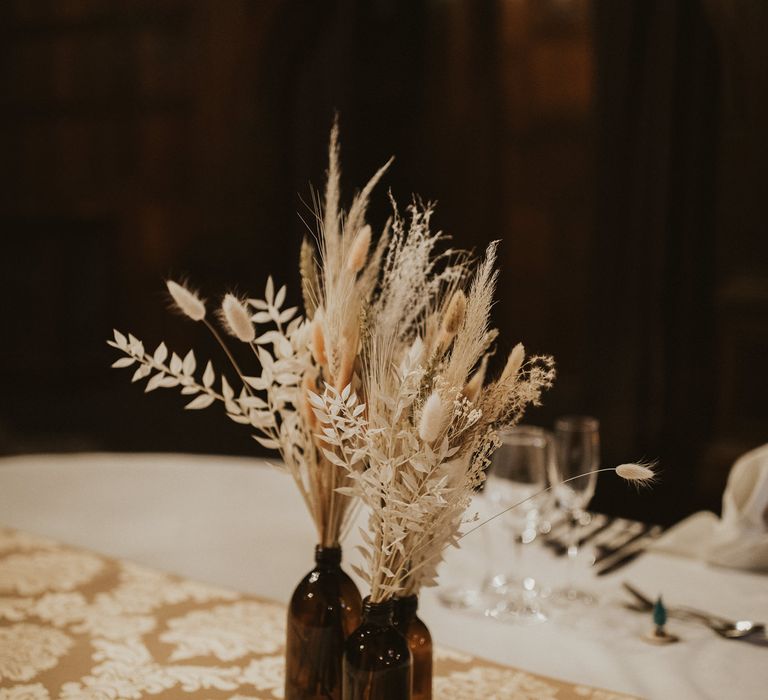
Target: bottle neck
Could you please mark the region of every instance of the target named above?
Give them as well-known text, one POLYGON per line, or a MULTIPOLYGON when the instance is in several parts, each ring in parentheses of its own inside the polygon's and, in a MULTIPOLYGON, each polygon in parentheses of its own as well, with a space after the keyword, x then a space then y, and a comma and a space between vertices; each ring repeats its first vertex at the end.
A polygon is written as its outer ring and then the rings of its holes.
POLYGON ((418 596, 414 594, 412 595, 398 598, 396 602, 396 617, 403 622, 410 622, 416 615, 418 608, 418 596))
POLYGON ((319 569, 320 568, 336 568, 340 566, 341 558, 341 547, 324 547, 318 544, 315 549, 315 561, 319 569))
POLYGON ((377 603, 371 602, 370 597, 366 597, 363 602, 363 622, 371 623, 384 626, 393 624, 394 600, 392 598, 377 603))

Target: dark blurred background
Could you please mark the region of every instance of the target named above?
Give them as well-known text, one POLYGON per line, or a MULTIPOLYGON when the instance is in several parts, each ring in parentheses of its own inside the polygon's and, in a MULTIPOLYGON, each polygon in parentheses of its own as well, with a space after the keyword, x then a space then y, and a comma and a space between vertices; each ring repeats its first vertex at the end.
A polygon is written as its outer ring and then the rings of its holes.
POLYGON ((387 215, 386 187, 403 203, 415 192, 439 203, 435 222, 461 246, 481 250, 491 239, 502 239, 500 297, 496 310, 502 356, 519 339, 532 351, 553 353, 560 369, 556 386, 527 421, 545 426, 566 412, 599 416, 605 464, 655 456, 663 468, 662 482, 653 491, 632 497, 609 479, 600 483, 597 508, 669 523, 701 507, 716 508, 733 458, 768 439, 768 246, 764 227, 768 180, 768 2, 740 0, 389 0, 309 2, 225 0, 4 0, 0 5, 0 213, 3 316, 0 374, 0 452, 108 450, 252 453, 256 446, 245 431, 215 411, 185 412, 176 391, 159 391, 149 397, 109 365, 116 356, 104 343, 114 327, 182 351, 195 346, 200 359, 219 356, 199 328, 168 312, 163 278, 186 275, 211 299, 232 288, 260 295, 270 271, 297 299, 296 261, 312 185, 323 187, 328 132, 336 109, 340 112, 345 194, 347 198, 393 153, 398 158, 376 195, 371 219, 381 224, 387 215))

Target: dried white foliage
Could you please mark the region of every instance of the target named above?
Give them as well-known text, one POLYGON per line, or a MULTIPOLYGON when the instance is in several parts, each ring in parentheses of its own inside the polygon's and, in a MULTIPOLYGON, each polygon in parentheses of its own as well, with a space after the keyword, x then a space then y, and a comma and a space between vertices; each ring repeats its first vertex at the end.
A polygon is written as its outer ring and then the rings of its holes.
POLYGON ((133 336, 116 332, 109 344, 127 355, 114 363, 114 367, 136 366, 132 381, 147 379, 146 390, 176 387, 191 398, 186 409, 202 409, 220 401, 230 419, 254 430, 254 439, 265 448, 277 450, 297 485, 315 525, 321 545, 337 546, 351 517, 352 499, 340 492, 348 478, 326 440, 316 435, 318 423, 308 397, 326 384, 351 392, 350 386, 360 387, 359 354, 366 308, 377 281, 388 236, 386 228, 371 252, 372 229, 364 222, 369 196, 387 166, 379 170, 353 201, 348 214, 339 208, 339 186, 338 129, 334 124, 329 151, 329 166, 324 211, 317 213, 319 251, 306 241, 302 246, 300 265, 303 297, 307 320, 297 315, 297 307, 284 308, 287 292, 285 286, 276 291, 272 278, 268 279, 263 298, 251 298, 245 303, 232 294, 225 295, 218 318, 227 332, 249 347, 258 369, 246 374, 216 329, 206 318, 205 305, 192 291, 170 280, 167 287, 177 307, 192 320, 203 321, 221 345, 238 377, 236 388, 208 362, 201 377, 195 377, 195 357, 191 350, 183 359, 174 353, 168 361, 168 351, 163 343, 152 353, 146 352, 143 343, 133 336))

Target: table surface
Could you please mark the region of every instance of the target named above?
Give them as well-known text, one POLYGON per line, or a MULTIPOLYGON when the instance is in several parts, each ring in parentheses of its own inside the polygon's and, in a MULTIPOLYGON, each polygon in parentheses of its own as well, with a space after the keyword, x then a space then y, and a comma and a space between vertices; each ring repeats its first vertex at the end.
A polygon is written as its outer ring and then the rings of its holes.
MULTIPOLYGON (((125 454, 79 454, 12 457, 0 460, 0 523, 173 573, 255 594, 286 603, 299 579, 311 568, 314 539, 311 523, 288 476, 258 459, 189 455, 125 454)), ((650 621, 622 609, 620 582, 627 579, 649 593, 663 592, 666 602, 683 603, 738 619, 768 620, 768 581, 764 576, 710 567, 704 563, 650 552, 617 573, 588 582, 600 597, 600 604, 579 615, 565 615, 536 626, 506 624, 441 606, 434 589, 423 592, 420 611, 438 643, 536 673, 654 699, 765 698, 768 687, 768 649, 721 639, 705 628, 679 624, 674 630, 684 639, 678 644, 657 648, 640 641, 650 621)), ((490 523, 485 534, 476 533, 463 540, 462 549, 452 553, 442 573, 444 582, 481 573, 487 537, 498 537, 500 527, 490 523)), ((353 534, 346 545, 349 559, 357 537, 353 534)))

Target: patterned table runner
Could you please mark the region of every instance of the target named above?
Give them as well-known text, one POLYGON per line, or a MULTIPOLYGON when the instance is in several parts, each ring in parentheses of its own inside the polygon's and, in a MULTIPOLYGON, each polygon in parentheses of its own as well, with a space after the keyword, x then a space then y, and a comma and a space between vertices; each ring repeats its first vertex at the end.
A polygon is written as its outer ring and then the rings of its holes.
MULTIPOLYGON (((116 698, 192 698, 246 700, 283 698, 284 607, 279 604, 214 586, 202 584, 9 529, 0 529, 0 700, 112 700, 116 698)), ((435 652, 434 697, 462 700, 626 700, 629 696, 567 683, 507 667, 440 647, 435 652)))

